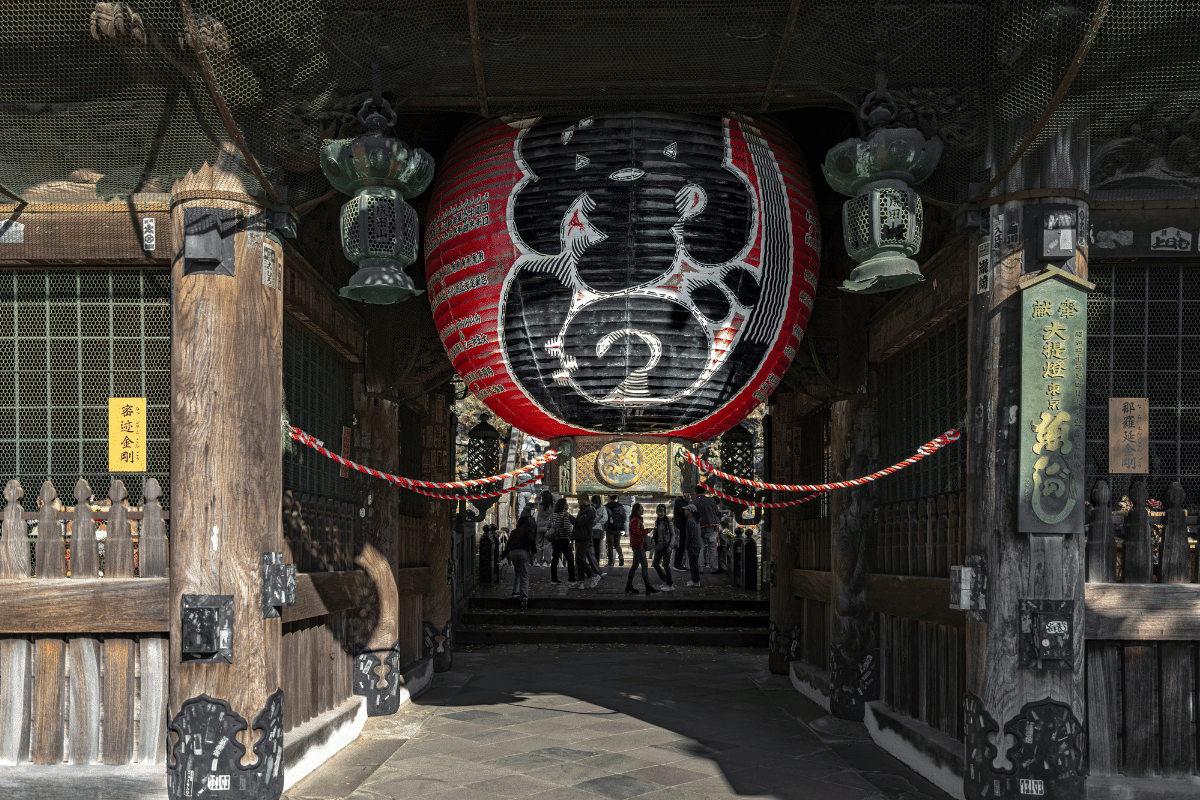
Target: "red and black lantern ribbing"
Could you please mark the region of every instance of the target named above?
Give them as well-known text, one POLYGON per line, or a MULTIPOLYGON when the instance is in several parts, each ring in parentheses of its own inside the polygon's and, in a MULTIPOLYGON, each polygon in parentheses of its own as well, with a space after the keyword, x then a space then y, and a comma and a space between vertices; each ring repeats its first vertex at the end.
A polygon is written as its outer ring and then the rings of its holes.
POLYGON ((580 118, 481 123, 454 142, 435 184, 425 236, 428 290, 436 324, 453 365, 473 393, 502 418, 541 439, 584 434, 660 434, 707 440, 740 421, 775 388, 791 361, 808 320, 818 275, 819 225, 808 177, 786 135, 767 122, 736 115, 705 117, 664 114, 622 114, 580 118))

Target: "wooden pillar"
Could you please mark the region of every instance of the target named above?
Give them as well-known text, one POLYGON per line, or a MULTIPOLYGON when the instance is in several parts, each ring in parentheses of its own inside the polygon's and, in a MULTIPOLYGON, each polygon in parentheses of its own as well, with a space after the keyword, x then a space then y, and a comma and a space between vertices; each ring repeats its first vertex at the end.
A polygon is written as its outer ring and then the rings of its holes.
MULTIPOLYGON (((867 577, 875 547, 874 516, 878 484, 870 483, 864 486, 832 493, 830 501, 831 521, 831 578, 832 626, 830 672, 830 711, 842 719, 863 721, 864 704, 879 699, 879 646, 876 623, 866 607, 867 577)), ((878 460, 879 442, 878 415, 868 396, 862 395, 834 402, 831 409, 830 461, 833 480, 839 481, 870 474, 878 460)))
POLYGON ((177 249, 172 264, 170 607, 168 794, 174 800, 215 795, 229 800, 273 800, 283 792, 283 697, 279 681, 280 617, 264 618, 263 585, 264 553, 282 551, 281 489, 282 305, 278 268, 265 270, 264 247, 273 249, 275 266, 282 263, 282 248, 264 236, 262 209, 253 203, 238 177, 207 164, 175 183, 171 220, 177 249), (191 621, 205 623, 231 610, 231 638, 217 643, 227 647, 228 659, 182 658, 181 609, 187 596, 191 621), (221 261, 217 269, 204 271, 206 263, 191 262, 185 275, 185 220, 190 234, 199 232, 220 216, 222 237, 208 239, 221 261))
MULTIPOLYGON (((1080 800, 1086 796, 1083 620, 1084 590, 1083 529, 1068 535, 1032 535, 1018 531, 1020 413, 1022 360, 1022 350, 1019 287, 1023 276, 1032 279, 1041 269, 1041 230, 1028 230, 1025 203, 1074 205, 1080 209, 1077 232, 1086 230, 1087 207, 1075 199, 1040 198, 994 205, 989 212, 990 273, 971 293, 969 308, 970 341, 968 449, 966 478, 968 561, 986 580, 985 609, 972 610, 967 619, 966 692, 964 696, 965 794, 968 800, 1038 796, 1053 800, 1080 800), (1073 600, 1073 669, 1023 668, 1019 651, 1022 624, 1021 600, 1073 600)), ((1075 124, 1062 130, 1015 167, 996 193, 1012 193, 1034 188, 1087 190, 1089 139, 1087 125, 1075 124)), ((995 129, 990 146, 994 168, 1004 163, 1025 131, 1025 127, 1007 134, 995 129)), ((1076 235, 1075 273, 1086 279, 1086 237, 1076 235)))
MULTIPOLYGON (((769 550, 764 556, 768 561, 768 577, 774 576, 769 588, 771 645, 769 651, 769 669, 776 674, 787 675, 796 637, 803 618, 803 601, 794 595, 792 578, 794 566, 790 536, 799 536, 798 523, 800 515, 796 508, 771 510, 767 519, 770 536, 769 550)), ((797 480, 800 449, 799 417, 795 412, 796 396, 793 392, 774 393, 770 427, 772 439, 770 473, 767 477, 769 481, 788 483, 797 480)))
MULTIPOLYGON (((428 499, 424 503, 424 563, 431 567, 433 576, 429 593, 421 597, 421 611, 425 655, 431 656, 435 672, 449 671, 453 664, 454 626, 454 588, 449 579, 453 540, 452 501, 428 499)), ((422 436, 428 444, 425 455, 428 466, 423 472, 424 479, 441 481, 451 480, 453 466, 449 458, 449 437, 454 435, 450 428, 449 397, 442 393, 433 393, 427 396, 429 405, 424 421, 427 435, 422 436), (446 455, 438 457, 443 450, 446 455)))

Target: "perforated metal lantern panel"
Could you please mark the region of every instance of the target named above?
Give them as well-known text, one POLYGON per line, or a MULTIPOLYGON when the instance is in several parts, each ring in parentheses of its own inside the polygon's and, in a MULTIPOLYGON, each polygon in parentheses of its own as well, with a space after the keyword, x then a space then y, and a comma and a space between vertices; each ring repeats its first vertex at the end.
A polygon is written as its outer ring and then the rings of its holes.
POLYGON ((417 238, 418 225, 416 211, 401 199, 396 191, 379 187, 367 187, 342 207, 342 245, 347 259, 357 264, 367 258, 390 259, 402 266, 410 265, 416 260, 418 251, 417 238))
POLYGON ((65 503, 73 504, 74 485, 81 476, 87 480, 97 498, 106 497, 111 476, 108 470, 108 397, 145 397, 147 401, 147 470, 144 475, 120 474, 129 492, 129 503, 140 506, 143 478, 155 476, 163 490, 162 505, 169 506, 170 276, 162 269, 57 269, 47 270, 0 271, 0 374, 7 376, 0 380, 0 481, 18 477, 30 498, 48 477, 65 503))
POLYGON ((739 422, 777 387, 808 322, 819 270, 820 226, 809 180, 788 136, 770 123, 737 114, 707 117, 640 112, 541 120, 521 126, 494 121, 474 126, 452 145, 429 206, 425 238, 427 281, 436 324, 451 361, 472 392, 502 418, 535 436, 641 433, 709 439, 739 422))
POLYGON ((1133 481, 1146 480, 1151 498, 1162 500, 1171 481, 1181 481, 1189 502, 1200 500, 1200 269, 1195 262, 1154 261, 1128 265, 1090 264, 1088 277, 1097 287, 1088 297, 1088 317, 1085 472, 1087 495, 1098 478, 1108 481, 1114 506, 1127 494, 1133 481), (1149 400, 1149 471, 1148 475, 1109 474, 1109 401, 1110 397, 1141 397, 1149 400))

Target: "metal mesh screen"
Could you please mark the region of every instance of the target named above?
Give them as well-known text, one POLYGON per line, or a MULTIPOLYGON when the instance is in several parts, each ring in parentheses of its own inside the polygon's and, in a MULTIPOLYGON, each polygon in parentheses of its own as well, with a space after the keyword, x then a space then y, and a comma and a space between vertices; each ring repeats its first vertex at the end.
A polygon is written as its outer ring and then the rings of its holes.
POLYGON ((166 269, 109 269, 0 270, 0 399, 0 480, 18 477, 28 498, 35 497, 42 482, 49 478, 65 504, 73 505, 74 485, 81 476, 87 480, 97 498, 106 497, 112 477, 120 477, 126 484, 131 505, 141 506, 144 477, 155 477, 162 488, 161 504, 169 508, 170 378, 170 278, 166 269), (108 401, 109 397, 145 397, 147 401, 147 473, 108 473, 108 401))
MULTIPOLYGON (((915 345, 894 356, 881 365, 879 373, 880 419, 880 459, 883 466, 894 464, 912 455, 922 445, 946 431, 960 426, 966 415, 968 352, 967 324, 965 318, 952 323, 934 335, 924 337, 915 345)), ((881 502, 886 503, 911 500, 964 489, 966 457, 965 440, 956 445, 949 446, 880 481, 881 502)))
POLYGON ((1089 295, 1086 430, 1086 476, 1088 497, 1097 478, 1109 481, 1114 507, 1128 491, 1134 480, 1146 480, 1151 497, 1162 500, 1170 482, 1180 480, 1190 501, 1200 500, 1200 264, 1159 262, 1126 265, 1091 265, 1088 279, 1096 283, 1096 290, 1089 295), (1141 397, 1149 400, 1150 475, 1108 474, 1110 397, 1141 397))
MULTIPOLYGON (((349 364, 323 342, 285 315, 283 329, 283 388, 285 409, 290 423, 315 436, 336 452, 341 450, 343 426, 352 426, 354 415, 352 392, 352 375, 349 364)), ((354 500, 353 479, 340 477, 341 465, 307 447, 297 446, 283 457, 283 489, 343 500, 354 500)))
POLYGON ((991 145, 994 161, 1005 162, 1041 115, 1074 65, 1079 72, 1031 150, 1031 170, 1044 184, 1085 189, 1088 177, 1070 174, 1043 144, 1072 125, 1094 141, 1092 189, 1130 197, 1171 193, 1194 197, 1200 170, 1192 142, 1200 87, 1200 16, 1183 1, 1099 0, 956 3, 928 0, 884 4, 873 0, 796 4, 783 0, 646 0, 565 4, 543 0, 426 0, 404 4, 335 0, 140 0, 134 4, 115 0, 15 0, 5 4, 0 41, 0 126, 6 146, 0 182, 28 199, 106 197, 166 191, 186 169, 217 160, 243 175, 249 192, 260 188, 241 166, 218 97, 272 183, 290 188, 289 202, 299 205, 329 191, 317 164, 321 141, 360 133, 355 114, 378 87, 401 112, 401 138, 421 125, 416 112, 462 111, 495 115, 576 114, 622 109, 713 111, 857 106, 882 68, 896 97, 902 121, 942 137, 947 146, 941 165, 922 191, 945 201, 960 201, 968 181, 988 179, 981 166, 992 121, 1000 135, 991 145), (181 9, 189 6, 197 15, 194 35, 181 9), (1170 178, 1146 190, 1138 178, 1170 178))

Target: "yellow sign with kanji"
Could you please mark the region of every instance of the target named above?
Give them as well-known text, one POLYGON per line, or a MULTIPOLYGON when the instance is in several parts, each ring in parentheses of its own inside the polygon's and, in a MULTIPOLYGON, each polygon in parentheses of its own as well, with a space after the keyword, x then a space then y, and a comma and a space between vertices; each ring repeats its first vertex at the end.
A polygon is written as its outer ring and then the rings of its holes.
POLYGON ((109 472, 146 472, 146 427, 147 411, 145 398, 109 398, 109 472))

